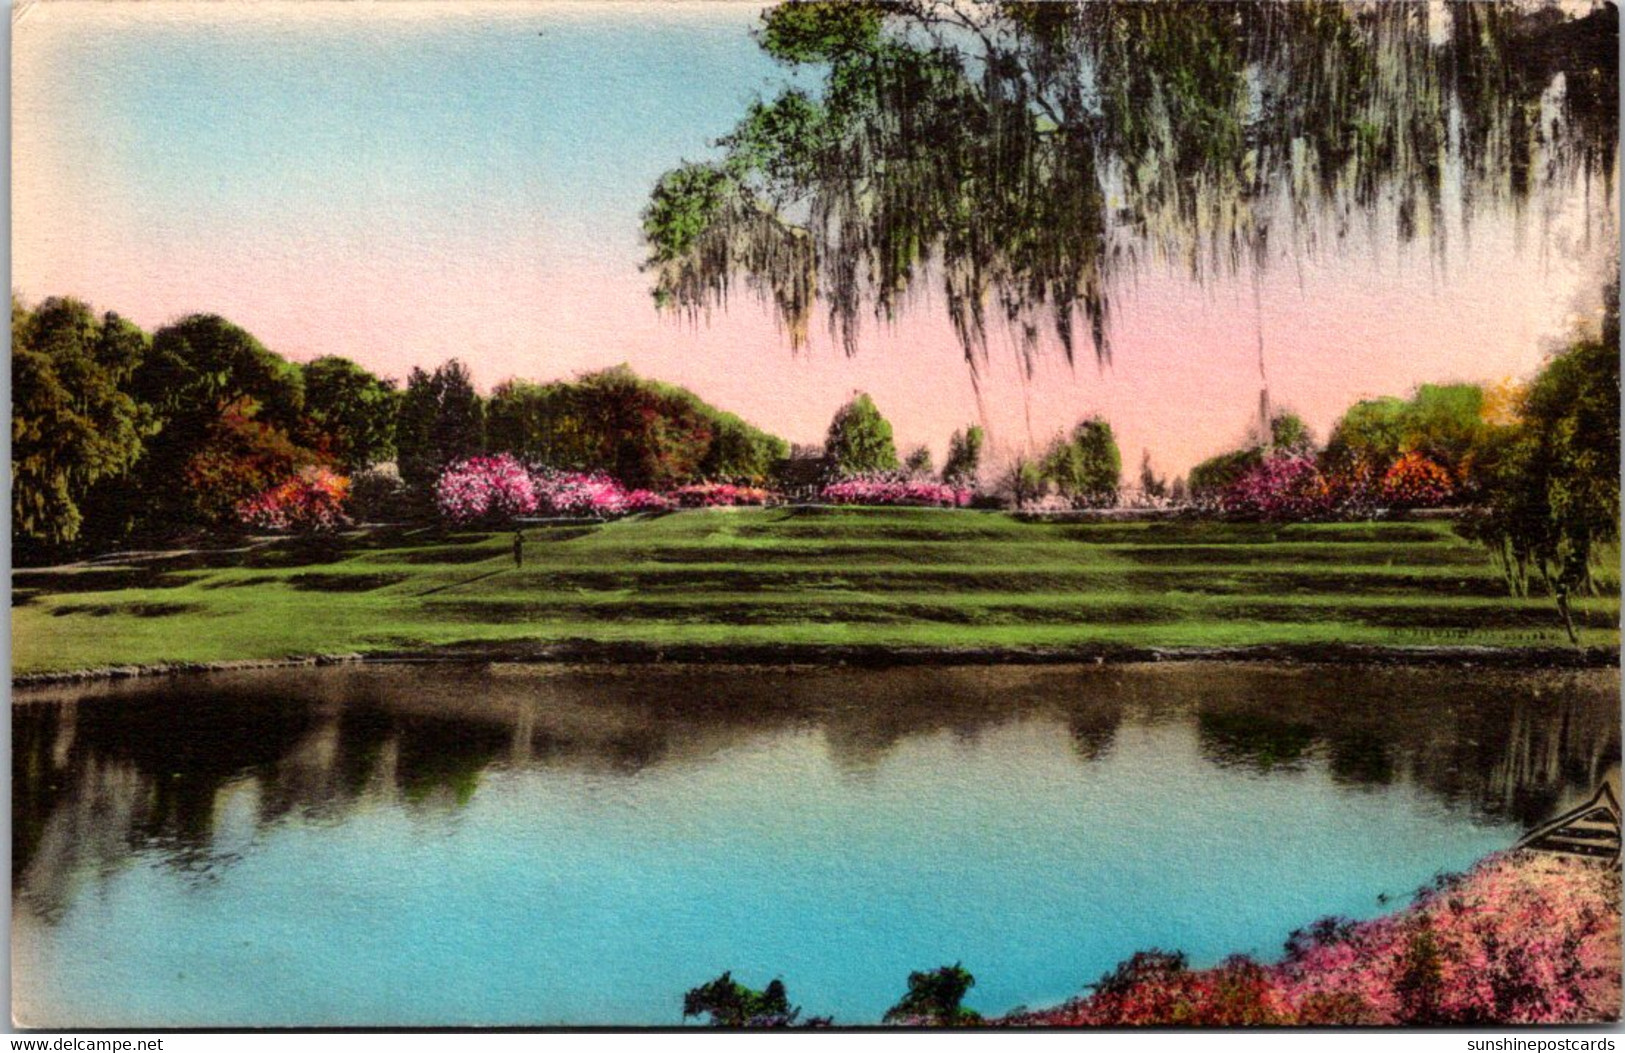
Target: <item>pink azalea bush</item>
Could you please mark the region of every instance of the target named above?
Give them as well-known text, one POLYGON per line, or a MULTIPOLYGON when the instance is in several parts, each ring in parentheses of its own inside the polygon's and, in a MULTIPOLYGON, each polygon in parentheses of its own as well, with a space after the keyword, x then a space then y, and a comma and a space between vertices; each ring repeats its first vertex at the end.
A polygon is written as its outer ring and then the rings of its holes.
POLYGON ((1299 454, 1275 454, 1249 471, 1226 491, 1222 502, 1224 509, 1232 514, 1265 519, 1306 519, 1328 515, 1333 509, 1333 494, 1312 457, 1299 454))
POLYGON ((859 477, 845 480, 825 486, 821 493, 821 500, 834 504, 911 506, 968 507, 974 494, 968 488, 918 479, 876 478, 859 477))
POLYGON ((1101 981, 1092 994, 1052 1010, 1011 1016, 1006 1024, 1064 1026, 1501 1024, 1571 1024, 1614 1020, 1620 1011, 1620 876, 1611 864, 1527 852, 1492 855, 1463 876, 1439 881, 1406 910, 1365 922, 1329 918, 1291 936, 1282 962, 1271 966, 1236 957, 1211 970, 1189 971, 1182 955, 1155 951, 1138 954, 1101 981))
POLYGON ((671 494, 679 506, 686 508, 710 507, 755 506, 766 505, 776 500, 776 495, 763 488, 721 483, 701 483, 678 488, 671 494))
POLYGON ((434 490, 437 507, 443 517, 457 524, 499 521, 536 512, 538 500, 530 475, 522 465, 508 453, 470 458, 447 467, 436 482, 434 490))
POLYGON ((308 466, 284 481, 239 504, 236 508, 237 517, 242 524, 256 529, 310 533, 330 532, 349 525, 350 521, 344 510, 350 489, 350 479, 323 467, 308 466))
POLYGON ((531 477, 539 512, 562 516, 602 518, 644 512, 670 510, 674 505, 669 499, 646 489, 626 490, 618 481, 604 473, 562 472, 545 467, 532 468, 531 477))

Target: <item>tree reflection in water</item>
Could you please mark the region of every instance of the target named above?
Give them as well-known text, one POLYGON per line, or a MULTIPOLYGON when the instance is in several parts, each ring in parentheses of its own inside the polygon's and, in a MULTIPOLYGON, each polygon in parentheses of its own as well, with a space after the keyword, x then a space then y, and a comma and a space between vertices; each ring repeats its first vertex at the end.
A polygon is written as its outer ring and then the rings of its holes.
POLYGON ((559 768, 624 779, 649 769, 710 764, 726 751, 783 735, 817 734, 839 773, 862 778, 909 738, 946 734, 974 749, 979 736, 1020 721, 1063 736, 1081 765, 1109 757, 1125 728, 1186 727, 1207 763, 1282 778, 1318 764, 1342 786, 1379 787, 1407 781, 1467 815, 1533 823, 1569 793, 1590 788, 1619 757, 1617 671, 1515 673, 1441 668, 1295 668, 1190 664, 1169 666, 926 668, 880 670, 653 667, 625 669, 504 666, 374 667, 246 673, 22 692, 13 718, 13 883, 44 917, 54 916, 85 876, 126 865, 133 852, 157 853, 167 865, 204 877, 233 860, 235 839, 221 836, 223 817, 247 809, 251 831, 288 820, 340 822, 361 804, 390 803, 411 810, 456 810, 468 805, 490 773, 559 768))

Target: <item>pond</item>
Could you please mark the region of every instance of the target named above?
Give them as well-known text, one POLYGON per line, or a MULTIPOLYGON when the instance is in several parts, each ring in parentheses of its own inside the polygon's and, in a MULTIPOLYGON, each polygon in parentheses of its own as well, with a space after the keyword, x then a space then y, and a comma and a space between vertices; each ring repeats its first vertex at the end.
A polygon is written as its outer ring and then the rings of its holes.
POLYGON ((1365 918, 1394 909, 1438 872, 1463 869, 1598 780, 1619 759, 1618 673, 1183 664, 1130 666, 862 669, 499 666, 361 666, 235 673, 17 692, 14 710, 13 1005, 21 1023, 47 1027, 678 1024, 683 991, 728 970, 752 987, 782 976, 794 1003, 847 1024, 873 1023, 903 992, 908 972, 961 961, 978 979, 966 1003, 988 1014, 1064 1001, 1139 948, 1181 948, 1200 966, 1239 951, 1273 959, 1290 931, 1331 913, 1365 918))

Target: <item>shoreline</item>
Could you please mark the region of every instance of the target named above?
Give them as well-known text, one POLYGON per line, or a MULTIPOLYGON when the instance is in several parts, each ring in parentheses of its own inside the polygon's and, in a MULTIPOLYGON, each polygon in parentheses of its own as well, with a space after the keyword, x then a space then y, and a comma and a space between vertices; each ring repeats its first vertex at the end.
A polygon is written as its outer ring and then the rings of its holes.
POLYGON ((1268 644, 1209 647, 1178 646, 1162 648, 1125 645, 1014 648, 1006 647, 970 648, 861 645, 656 645, 570 640, 557 643, 457 644, 419 648, 288 656, 279 658, 134 664, 12 674, 11 687, 18 688, 216 672, 369 664, 479 664, 483 663, 778 666, 813 665, 882 668, 927 665, 1016 665, 1141 664, 1176 662, 1270 662, 1288 665, 1462 666, 1501 669, 1599 669, 1620 667, 1620 651, 1609 648, 1367 645, 1363 644, 1268 644))

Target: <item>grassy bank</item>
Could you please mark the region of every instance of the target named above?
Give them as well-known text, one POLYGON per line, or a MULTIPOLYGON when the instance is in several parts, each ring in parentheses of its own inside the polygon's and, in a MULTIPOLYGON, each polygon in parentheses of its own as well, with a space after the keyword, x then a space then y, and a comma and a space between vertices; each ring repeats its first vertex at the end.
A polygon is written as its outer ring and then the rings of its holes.
MULTIPOLYGON (((1438 522, 1297 525, 1023 522, 1000 513, 862 509, 698 510, 610 523, 528 528, 524 568, 512 566, 510 533, 387 530, 355 535, 323 550, 281 541, 234 551, 133 558, 13 574, 14 673, 135 664, 232 661, 317 653, 385 651, 453 645, 583 641, 650 646, 1002 648, 1009 647, 1210 647, 1276 645, 1563 647, 1566 642, 1549 599, 1512 599, 1483 552, 1438 522)), ((1611 594, 1579 603, 1584 645, 1618 647, 1618 582, 1609 582, 1611 594)))

